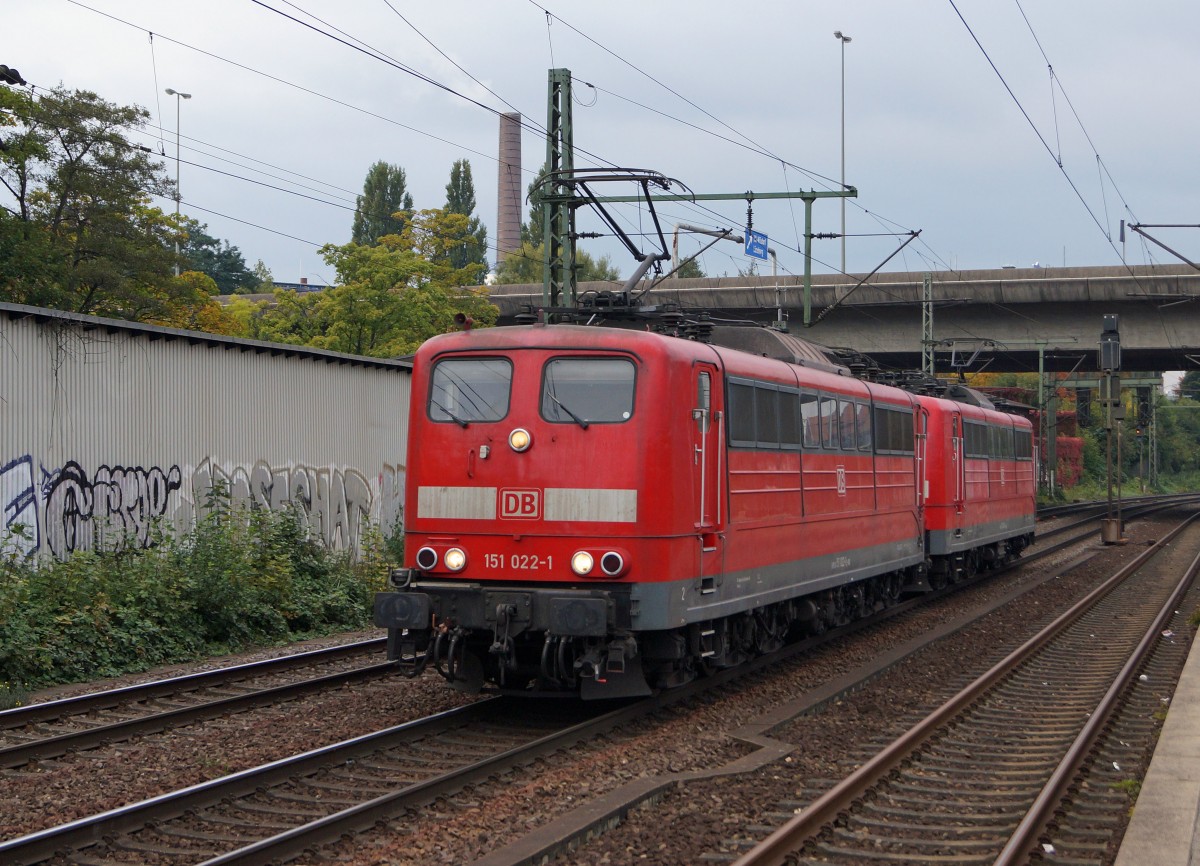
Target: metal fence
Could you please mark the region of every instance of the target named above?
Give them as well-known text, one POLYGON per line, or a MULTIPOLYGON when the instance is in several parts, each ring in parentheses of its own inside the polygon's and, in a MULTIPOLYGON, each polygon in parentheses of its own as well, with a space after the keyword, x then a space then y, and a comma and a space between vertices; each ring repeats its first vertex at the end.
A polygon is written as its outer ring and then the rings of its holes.
POLYGON ((379 360, 0 303, 0 551, 27 555, 39 550, 63 558, 76 551, 123 544, 149 545, 157 525, 175 531, 189 527, 218 488, 236 501, 272 508, 299 507, 314 531, 332 549, 357 549, 365 527, 374 524, 388 534, 400 519, 403 500, 411 364, 403 361, 379 360))

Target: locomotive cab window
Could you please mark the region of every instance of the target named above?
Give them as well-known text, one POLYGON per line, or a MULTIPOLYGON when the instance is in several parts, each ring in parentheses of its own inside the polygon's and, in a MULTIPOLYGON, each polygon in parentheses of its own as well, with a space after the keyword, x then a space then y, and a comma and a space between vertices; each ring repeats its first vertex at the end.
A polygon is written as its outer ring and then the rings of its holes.
POLYGON ((704 433, 708 432, 711 412, 711 378, 708 372, 701 372, 697 378, 697 390, 696 405, 692 413, 696 421, 699 432, 704 433))
POLYGON ((458 423, 463 426, 471 422, 490 422, 502 420, 508 414, 512 376, 512 365, 507 359, 480 358, 456 358, 439 361, 433 369, 427 416, 433 421, 458 423))
POLYGON ((632 362, 623 358, 562 358, 549 361, 544 368, 541 401, 541 415, 548 422, 585 425, 592 423, 621 423, 630 419, 634 410, 635 368, 632 362))

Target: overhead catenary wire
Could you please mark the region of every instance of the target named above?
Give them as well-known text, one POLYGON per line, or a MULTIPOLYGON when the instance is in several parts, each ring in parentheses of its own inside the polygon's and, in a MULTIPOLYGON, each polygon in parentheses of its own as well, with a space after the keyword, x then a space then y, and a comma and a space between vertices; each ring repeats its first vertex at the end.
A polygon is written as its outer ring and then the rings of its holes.
POLYGON ((156 102, 156 115, 158 123, 159 134, 158 139, 161 154, 165 152, 163 141, 162 112, 160 90, 157 74, 157 65, 154 48, 153 33, 148 33, 149 44, 152 64, 152 70, 154 81, 154 90, 156 102))
MULTIPOLYGON (((498 117, 504 114, 500 110, 477 100, 439 81, 404 64, 398 62, 365 46, 366 44, 352 37, 345 39, 286 13, 261 0, 249 0, 254 4, 266 9, 377 61, 397 69, 498 117)), ((588 157, 610 167, 616 167, 617 163, 599 156, 583 148, 575 147, 575 154, 588 157)), ((546 133, 545 128, 532 123, 523 114, 519 124, 525 129, 542 134, 546 133)), ((493 161, 497 161, 498 157, 490 157, 493 161)))
MULTIPOLYGON (((841 182, 807 169, 783 159, 688 98, 590 36, 559 17, 559 21, 588 41, 670 93, 703 113, 749 143, 746 149, 791 167, 830 189, 842 186, 841 182)), ((735 145, 740 143, 712 131, 611 91, 605 91, 617 98, 677 122, 690 126, 699 131, 735 145)), ((850 199, 851 206, 859 208, 865 214, 875 216, 859 202, 850 199)), ((923 238, 920 243, 932 252, 935 258, 945 263, 923 238)), ((534 0, 528 0, 532 5, 550 15, 551 13, 534 0)), ((912 227, 904 226, 904 231, 913 232, 912 227)), ((589 86, 598 87, 590 82, 583 82, 589 86)), ((835 268, 835 272, 841 272, 839 268, 835 268)), ((954 269, 946 265, 947 270, 954 269)), ((901 225, 893 221, 893 225, 901 225)))
MULTIPOLYGON (((345 107, 474 154, 497 163, 498 157, 451 141, 431 133, 317 91, 170 37, 157 34, 162 38, 182 47, 345 107)), ((355 50, 459 97, 498 116, 500 112, 473 99, 411 68, 376 53, 362 44, 356 45, 349 40, 355 37, 341 38, 279 10, 259 0, 251 0, 256 4, 279 15, 355 50)), ((87 5, 79 0, 66 0, 72 4, 130 27, 141 30, 146 29, 119 17, 87 5)), ((576 153, 590 159, 615 167, 614 163, 577 146, 576 153)), ((530 123, 522 117, 521 126, 538 133, 544 133, 544 128, 530 123)), ((535 174, 531 171, 522 169, 524 173, 535 174)))
MULTIPOLYGON (((180 199, 181 203, 191 209, 197 210, 227 219, 271 233, 304 243, 316 248, 324 247, 324 244, 303 238, 224 213, 203 207, 185 199, 180 199)), ((176 200, 172 197, 164 196, 158 193, 152 193, 157 197, 172 202, 176 200)))
POLYGON ((445 59, 466 75, 474 82, 514 111, 519 112, 519 109, 463 67, 429 38, 426 34, 419 29, 388 0, 383 0, 384 4, 402 21, 445 59))
MULTIPOLYGON (((244 154, 236 153, 199 140, 184 138, 243 158, 269 166, 277 171, 295 175, 341 193, 347 194, 350 198, 293 180, 250 165, 246 165, 226 157, 184 144, 183 149, 199 155, 277 180, 304 189, 347 202, 355 202, 358 194, 353 191, 308 176, 293 172, 283 167, 264 162, 244 154)), ((130 134, 144 134, 153 138, 152 132, 148 133, 144 130, 133 128, 127 128, 130 134)), ((195 163, 185 163, 191 165, 195 163)))
POLYGON ((1054 161, 1070 187, 1096 225, 1105 236, 1114 252, 1118 252, 1107 229, 1099 220, 1064 166, 1054 152, 1020 100, 1015 93, 959 9, 954 0, 948 0, 955 13, 975 43, 1032 130, 1047 152, 1054 161))
MULTIPOLYGON (((157 33, 158 38, 205 56, 335 104, 436 141, 491 161, 498 161, 498 157, 450 140, 378 113, 304 86, 163 34, 157 33)), ((146 28, 112 14, 87 5, 79 0, 65 0, 73 5, 102 16, 121 24, 143 32, 149 32, 146 28)), ((531 171, 525 172, 529 174, 535 174, 531 171)))
MULTIPOLYGON (((719 214, 719 212, 715 210, 705 208, 704 211, 724 221, 727 218, 723 215, 719 214)), ((464 150, 468 152, 477 154, 484 157, 488 159, 493 159, 495 158, 490 155, 485 153, 481 153, 478 151, 472 150, 469 148, 464 148, 464 150)), ((401 126, 411 129, 416 132, 423 135, 429 134, 422 130, 416 129, 413 127, 409 127, 405 124, 398 124, 401 126)), ((871 215, 874 219, 879 219, 878 215, 871 212, 863 208, 864 213, 871 215)), ((923 247, 928 247, 928 245, 925 241, 923 237, 918 243, 923 247)), ((740 132, 736 134, 749 141, 753 141, 748 136, 744 136, 740 132)), ((398 15, 400 15, 390 3, 388 3, 389 8, 392 9, 392 12, 398 15)), ((940 258, 936 252, 931 248, 929 248, 929 251, 933 254, 935 258, 940 258)), ((435 135, 433 135, 429 136, 437 140, 446 141, 435 135)), ((1102 164, 1104 163, 1100 162, 1101 167, 1103 171, 1107 172, 1107 167, 1102 164)), ((728 140, 734 144, 738 144, 738 142, 731 138, 726 139, 728 140)), ((390 123, 394 123, 396 121, 393 121, 388 118, 381 118, 383 119, 390 123)), ((293 8, 299 8, 293 3, 288 3, 289 6, 293 8)), ((407 23, 411 24, 409 21, 402 16, 398 16, 400 17, 407 23)), ((764 155, 770 155, 769 152, 764 150, 762 153, 764 155)), ((685 206, 680 210, 686 209, 690 210, 691 208, 689 206, 685 206)), ((259 5, 267 8, 267 4, 261 3, 259 5)), ((500 99, 499 95, 493 92, 493 95, 500 99)), ((329 98, 331 97, 326 97, 322 94, 316 94, 323 97, 323 98, 329 98)), ((798 171, 803 171, 805 170, 798 167, 796 167, 798 171)), ((465 70, 462 70, 462 67, 459 67, 460 70, 469 75, 465 70)), ((797 240, 796 247, 800 247, 800 244, 797 240)), ((495 109, 489 108, 487 109, 490 111, 495 111, 495 109)), ((853 202, 852 201, 852 205, 856 206, 860 206, 853 202)), ((590 84, 590 82, 582 82, 586 85, 590 84)), ((795 217, 793 212, 793 224, 795 221, 795 217)), ((475 80, 477 84, 480 83, 477 79, 472 79, 475 80)), ((286 82, 283 83, 291 85, 290 84, 292 83, 284 81, 286 82)), ((947 265, 947 269, 953 269, 948 265, 947 265)), ((339 102, 341 101, 339 100, 333 99, 335 100, 332 101, 339 102)), ((446 56, 444 52, 440 52, 445 56, 446 56)), ((423 39, 424 38, 425 38, 423 34, 421 34, 423 39)), ((193 46, 184 46, 190 48, 193 46)), ((624 61, 622 58, 622 62, 627 62, 629 61, 624 61)), ((283 0, 283 2, 287 2, 287 0, 283 0)), ((256 72, 258 71, 256 70, 250 70, 256 72)), ((446 142, 449 143, 453 145, 454 144, 450 142, 446 142)), ((796 232, 797 236, 798 236, 799 232, 796 232)), ((223 60, 225 58, 218 58, 223 60)), ((914 244, 914 249, 916 245, 917 244, 914 244)), ((420 30, 416 32, 420 33, 420 30)), ((430 44, 434 44, 431 41, 430 44)), ((670 87, 666 89, 670 90, 670 87)), ((729 126, 726 123, 725 126, 729 126)), ((624 216, 622 216, 622 219, 624 219, 624 216)), ((922 258, 926 258, 923 255, 922 258)), ((537 6, 536 2, 534 5, 537 6)), ((79 5, 84 5, 82 4, 76 4, 79 5)), ((374 55, 368 55, 371 56, 376 56, 374 55)), ((942 263, 945 264, 944 260, 942 263)), ((89 8, 85 6, 84 8, 89 8)), ((672 90, 671 92, 676 92, 672 90)), ((386 3, 386 0, 383 1, 386 3)), ((540 8, 544 8, 542 7, 537 7, 540 8)), ((103 14, 107 14, 105 13, 100 13, 103 14)), ((306 14, 310 14, 308 13, 303 13, 306 14)), ((232 61, 227 61, 230 62, 234 62, 232 61)), ((237 65, 241 65, 239 64, 234 64, 237 65)), ((545 10, 543 9, 543 11, 547 11, 545 10)), ((95 11, 97 10, 93 10, 91 11, 95 11)), ((208 52, 204 52, 202 53, 206 53, 208 52)), ((290 86, 294 86, 296 85, 292 85, 290 86)), ((308 26, 307 23, 306 26, 308 26)), ((319 29, 318 32, 320 32, 319 29)), ((429 41, 428 38, 427 41, 429 41)), ((633 218, 636 219, 636 217, 633 218)), ((415 27, 414 30, 416 29, 415 27)))
MULTIPOLYGON (((498 162, 498 157, 454 142, 415 127, 292 82, 275 75, 254 68, 162 34, 157 34, 162 38, 179 46, 334 103, 463 150, 489 160, 498 162)), ((492 113, 499 114, 496 110, 464 96, 451 88, 405 66, 331 34, 273 8, 259 0, 252 1, 314 31, 423 80, 451 93, 460 96, 492 113)), ((72 4, 138 30, 146 30, 140 26, 112 14, 91 7, 77 0, 66 0, 72 4)), ((544 127, 532 125, 523 120, 521 126, 539 133, 544 132, 544 127)), ((600 159, 577 147, 577 152, 594 159, 600 159)), ((523 169, 523 173, 536 174, 530 170, 523 169)), ((610 161, 600 160, 610 165, 616 165, 610 161)))
MULTIPOLYGON (((162 34, 155 35, 179 46, 315 96, 438 141, 477 155, 495 162, 497 157, 453 142, 439 136, 298 84, 162 34)), ((472 99, 429 77, 382 57, 368 49, 298 19, 259 0, 251 0, 258 5, 338 42, 378 61, 392 66, 496 114, 497 110, 472 99)), ((149 30, 119 17, 87 5, 79 0, 66 0, 76 6, 108 18, 124 25, 150 33, 149 30)), ((610 165, 615 165, 612 161, 604 159, 582 148, 576 147, 576 154, 610 165)), ((523 120, 521 126, 539 133, 544 131, 541 127, 531 125, 523 120)), ((726 217, 709 208, 700 206, 704 210, 725 221, 726 217)), ((805 171, 802 167, 796 166, 797 170, 805 171)))
MULTIPOLYGON (((1060 77, 1056 75, 1049 58, 1033 26, 1019 0, 1014 1, 1031 35, 1050 71, 1052 89, 1055 84, 1061 93, 1094 155, 1098 164, 1108 178, 1126 210, 1132 216, 1132 211, 1107 169, 1087 128, 1066 91, 1060 77)), ((1057 113, 1055 108, 1055 120, 1057 126, 1057 113)), ((1101 179, 1101 188, 1103 193, 1103 179, 1101 179)), ((1105 202, 1106 216, 1107 221, 1107 206, 1105 202)))

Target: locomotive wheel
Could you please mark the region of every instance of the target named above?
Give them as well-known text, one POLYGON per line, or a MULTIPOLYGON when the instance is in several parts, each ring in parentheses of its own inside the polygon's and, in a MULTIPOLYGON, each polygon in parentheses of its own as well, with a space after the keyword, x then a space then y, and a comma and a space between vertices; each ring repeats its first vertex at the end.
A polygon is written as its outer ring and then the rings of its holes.
POLYGON ((783 646, 787 627, 785 616, 779 606, 774 605, 757 612, 756 616, 757 626, 756 632, 757 640, 754 648, 757 654, 766 654, 774 651, 783 646))

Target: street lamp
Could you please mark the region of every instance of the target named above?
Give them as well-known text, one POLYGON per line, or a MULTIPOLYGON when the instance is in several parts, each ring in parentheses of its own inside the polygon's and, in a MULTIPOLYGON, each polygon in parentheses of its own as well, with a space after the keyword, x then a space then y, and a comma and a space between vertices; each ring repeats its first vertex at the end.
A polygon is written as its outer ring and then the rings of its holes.
MULTIPOLYGON (((841 183, 843 191, 845 190, 845 68, 844 53, 845 45, 853 40, 838 30, 833 33, 841 44, 841 183)), ((841 269, 844 275, 846 271, 846 201, 844 196, 841 200, 841 269)))
MULTIPOLYGON (((177 123, 176 127, 177 139, 176 170, 176 192, 175 194, 177 223, 180 212, 180 108, 182 100, 191 98, 191 94, 177 91, 171 88, 166 88, 165 93, 177 97, 177 123)), ((178 277, 180 273, 179 259, 180 251, 177 233, 175 245, 176 260, 173 274, 178 277)))

